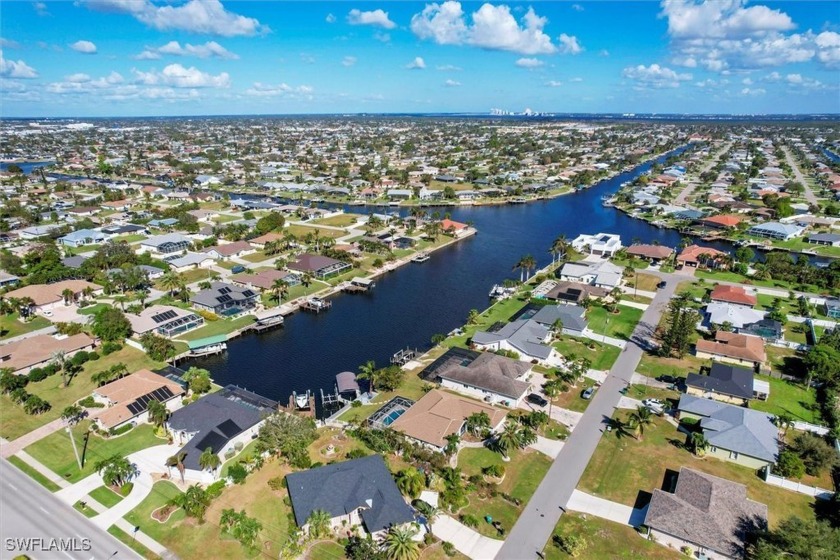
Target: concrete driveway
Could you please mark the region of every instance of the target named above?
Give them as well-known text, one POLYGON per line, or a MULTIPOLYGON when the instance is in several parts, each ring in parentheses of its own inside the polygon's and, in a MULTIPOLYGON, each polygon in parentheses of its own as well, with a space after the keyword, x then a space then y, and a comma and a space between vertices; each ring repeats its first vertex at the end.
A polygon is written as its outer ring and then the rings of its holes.
POLYGON ((502 547, 503 541, 498 540, 483 536, 474 530, 467 527, 449 516, 440 515, 433 524, 434 535, 444 541, 452 543, 458 551, 474 560, 492 560, 502 547))

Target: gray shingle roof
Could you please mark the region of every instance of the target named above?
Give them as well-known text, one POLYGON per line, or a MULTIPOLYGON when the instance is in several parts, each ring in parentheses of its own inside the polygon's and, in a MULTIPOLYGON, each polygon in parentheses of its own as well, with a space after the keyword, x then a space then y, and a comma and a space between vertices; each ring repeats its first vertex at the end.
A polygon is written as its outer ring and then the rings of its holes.
POLYGON ((679 410, 705 417, 701 419, 701 427, 707 440, 712 446, 768 461, 775 462, 778 451, 778 430, 769 414, 708 399, 682 394, 678 406, 679 410))
POLYGON ((474 334, 472 339, 475 344, 491 344, 501 341, 505 341, 522 353, 528 356, 540 359, 547 359, 551 353, 551 347, 542 343, 548 335, 548 328, 532 320, 518 320, 509 323, 494 333, 479 331, 474 334))
POLYGON ((519 399, 530 389, 531 384, 517 379, 527 373, 531 368, 529 364, 487 352, 483 354, 467 365, 454 365, 438 372, 441 379, 447 379, 460 383, 493 392, 514 399, 519 399))
POLYGON ((313 510, 324 510, 334 517, 341 516, 361 508, 361 517, 368 532, 375 532, 414 521, 414 517, 411 509, 404 500, 381 456, 374 455, 286 475, 286 481, 297 525, 303 527, 313 510))
POLYGON ((532 318, 535 322, 551 327, 559 318, 562 322, 563 328, 572 331, 581 332, 588 327, 588 322, 585 317, 586 310, 582 307, 575 305, 548 305, 542 307, 532 318))
POLYGON ((256 299, 257 294, 248 288, 244 288, 236 285, 222 282, 214 282, 209 289, 203 290, 192 296, 191 302, 210 307, 215 307, 223 303, 219 298, 240 302, 256 299))
POLYGON ((753 397, 753 381, 754 375, 752 371, 748 369, 714 361, 708 375, 703 375, 695 373, 688 373, 685 385, 726 395, 749 399, 753 397))

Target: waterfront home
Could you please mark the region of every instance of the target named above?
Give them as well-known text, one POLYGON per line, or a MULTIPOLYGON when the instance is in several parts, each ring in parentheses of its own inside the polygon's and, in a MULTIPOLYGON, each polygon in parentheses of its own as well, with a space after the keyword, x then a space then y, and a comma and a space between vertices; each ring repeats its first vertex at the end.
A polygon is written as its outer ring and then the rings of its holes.
POLYGON ((594 235, 581 234, 572 241, 572 248, 579 252, 587 252, 590 254, 604 256, 614 256, 617 251, 622 247, 620 236, 616 234, 599 233, 594 235))
POLYGON ((588 326, 588 322, 585 316, 587 310, 579 305, 566 304, 564 305, 547 305, 543 306, 535 313, 531 317, 531 319, 551 329, 559 322, 562 324, 562 334, 581 337, 583 336, 588 326))
POLYGON ((168 255, 188 250, 192 245, 192 241, 185 236, 179 233, 171 233, 163 235, 151 237, 140 242, 137 251, 140 253, 151 253, 157 255, 168 255))
POLYGON ((728 323, 732 328, 738 331, 746 326, 762 320, 765 316, 765 312, 753 309, 745 306, 713 301, 706 305, 704 316, 706 325, 712 328, 720 327, 728 323))
POLYGON ((308 273, 317 278, 324 279, 337 275, 352 268, 350 264, 336 259, 316 254, 305 253, 298 256, 297 260, 287 265, 288 269, 303 273, 308 273))
POLYGON ((730 214, 722 214, 708 217, 698 220, 699 224, 706 227, 718 229, 735 229, 742 222, 746 220, 746 217, 730 214))
POLYGON ((10 287, 16 285, 20 282, 20 278, 16 275, 10 274, 4 271, 0 270, 0 288, 10 287))
POLYGON ((239 274, 230 278, 233 283, 250 288, 257 288, 261 290, 272 290, 275 280, 284 280, 289 287, 300 284, 300 277, 296 274, 284 271, 270 269, 252 274, 239 274))
POLYGON ((187 252, 182 255, 173 255, 163 259, 170 265, 170 269, 180 273, 193 269, 200 268, 210 268, 215 262, 212 256, 202 253, 187 252))
POLYGON ((532 368, 530 364, 488 352, 483 352, 478 357, 466 364, 452 364, 437 371, 437 375, 442 387, 496 404, 501 404, 507 407, 516 408, 531 390, 532 386, 526 379, 530 375, 532 368))
POLYGON ((705 373, 688 373, 685 383, 686 387, 686 393, 694 396, 707 398, 741 406, 747 404, 750 399, 754 398, 756 392, 754 386, 755 381, 753 370, 719 362, 713 362, 710 369, 705 373))
POLYGON ((386 194, 389 199, 396 200, 410 200, 413 196, 413 189, 389 189, 386 194))
POLYGON ((802 235, 805 230, 804 227, 793 224, 783 224, 779 222, 766 222, 751 227, 747 232, 750 235, 780 240, 789 240, 802 235))
POLYGON ((81 229, 70 233, 62 237, 57 240, 63 245, 69 247, 76 247, 103 242, 108 239, 108 235, 100 231, 89 229, 81 229))
POLYGON ((236 241, 231 243, 221 244, 204 249, 202 252, 209 255, 215 259, 220 260, 227 260, 232 257, 236 257, 238 258, 246 255, 255 253, 257 251, 246 241, 236 241))
POLYGON ((304 531, 308 531, 308 523, 313 511, 324 511, 330 516, 331 530, 350 531, 359 526, 375 538, 381 536, 390 529, 414 522, 414 513, 404 499, 381 455, 371 455, 366 457, 335 463, 286 475, 285 479, 296 524, 304 531))
POLYGON ((126 313, 126 317, 131 324, 133 332, 138 335, 142 335, 148 332, 152 332, 165 337, 170 337, 179 335, 204 325, 204 319, 195 313, 178 307, 166 305, 153 305, 137 313, 126 313))
POLYGON ((220 391, 205 396, 190 404, 172 413, 167 422, 167 426, 179 444, 184 445, 180 452, 186 454, 183 463, 187 470, 202 471, 198 459, 208 447, 224 461, 227 454, 233 454, 237 444, 246 445, 256 437, 265 417, 278 410, 278 403, 251 392, 229 384, 220 391))
POLYGON ((593 262, 569 262, 564 264, 559 273, 559 277, 561 280, 591 285, 609 290, 621 285, 623 268, 608 261, 593 262))
POLYGON ((682 250, 676 259, 678 265, 681 266, 715 268, 726 268, 729 255, 726 253, 710 247, 704 247, 696 245, 690 245, 682 250))
POLYGON ((756 336, 717 330, 713 341, 701 339, 697 341, 695 353, 698 358, 705 359, 714 359, 739 365, 746 365, 760 368, 767 360, 763 339, 756 336))
POLYGON ((468 229, 468 225, 463 223, 457 222, 447 218, 440 221, 441 230, 445 233, 453 236, 457 238, 461 237, 466 233, 468 229))
POLYGON ((775 424, 773 415, 743 407, 687 394, 682 394, 677 407, 680 421, 691 420, 699 421, 699 426, 709 446, 707 455, 756 470, 774 464, 779 452, 778 428, 775 424))
POLYGON ((95 349, 95 340, 83 333, 70 336, 64 335, 38 335, 8 343, 0 347, 0 369, 10 368, 15 375, 23 375, 29 373, 32 369, 45 366, 54 361, 54 357, 57 352, 62 352, 67 360, 82 350, 89 351, 95 349))
POLYGON ((560 364, 561 357, 549 343, 552 336, 551 330, 546 326, 530 319, 521 319, 513 321, 494 331, 489 332, 481 331, 476 331, 471 340, 472 344, 478 349, 494 351, 502 350, 516 353, 521 361, 535 361, 543 365, 556 366, 560 364))
POLYGON ((404 434, 409 438, 442 453, 447 444, 446 437, 453 434, 461 436, 466 432, 466 419, 473 414, 484 412, 490 417, 490 431, 496 431, 502 428, 506 417, 506 412, 485 403, 459 396, 437 389, 432 389, 426 393, 391 424, 391 428, 404 434))
POLYGON ((648 529, 648 537, 675 550, 696 549, 706 560, 743 559, 747 541, 752 532, 766 530, 768 523, 768 510, 767 505, 748 499, 745 485, 687 468, 682 466, 672 492, 657 488, 653 489, 651 498, 643 523, 648 529))
POLYGON ((723 302, 750 308, 754 307, 757 303, 757 298, 755 290, 745 288, 740 286, 725 285, 722 284, 715 286, 710 295, 711 302, 723 302))
POLYGON ((141 369, 127 376, 97 388, 93 392, 93 398, 108 407, 96 415, 95 422, 100 428, 107 430, 117 428, 129 422, 136 423, 146 422, 148 418, 148 404, 152 401, 162 402, 171 411, 180 406, 179 397, 185 394, 185 389, 178 383, 146 369, 141 369))
POLYGON ((41 312, 54 309, 59 306, 74 303, 81 297, 86 290, 90 289, 92 296, 103 294, 102 286, 83 280, 64 280, 49 284, 33 284, 13 290, 5 294, 6 299, 18 299, 29 298, 33 302, 30 311, 41 312), (65 293, 68 289, 73 295, 69 301, 65 299, 65 293))
POLYGON ((229 317, 242 314, 254 308, 259 300, 259 295, 250 289, 222 282, 213 282, 210 287, 193 295, 190 300, 194 308, 213 313, 220 316, 229 317))
POLYGON ((674 254, 674 250, 668 247, 660 245, 642 244, 634 244, 626 249, 628 255, 650 262, 652 264, 658 264, 664 260, 668 260, 674 254))
POLYGON ((824 306, 827 317, 831 318, 840 319, 840 299, 827 297, 825 300, 824 306))
POLYGON ((579 304, 589 298, 594 299, 606 297, 610 291, 606 289, 577 282, 564 281, 560 281, 545 294, 544 298, 567 303, 579 304))
POLYGON ((807 243, 836 247, 840 247, 840 234, 824 233, 810 234, 806 239, 807 243))

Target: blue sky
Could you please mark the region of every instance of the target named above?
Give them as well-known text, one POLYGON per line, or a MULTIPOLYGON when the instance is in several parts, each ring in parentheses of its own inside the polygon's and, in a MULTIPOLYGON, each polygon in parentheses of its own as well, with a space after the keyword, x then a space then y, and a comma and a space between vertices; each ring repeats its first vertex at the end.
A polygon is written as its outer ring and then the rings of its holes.
POLYGON ((486 112, 493 108, 555 112, 764 113, 840 113, 840 24, 836 2, 746 2, 742 0, 677 0, 622 2, 471 3, 467 2, 240 2, 213 0, 80 0, 45 2, 16 1, 0 3, 0 91, 2 116, 91 116, 389 112, 486 112))

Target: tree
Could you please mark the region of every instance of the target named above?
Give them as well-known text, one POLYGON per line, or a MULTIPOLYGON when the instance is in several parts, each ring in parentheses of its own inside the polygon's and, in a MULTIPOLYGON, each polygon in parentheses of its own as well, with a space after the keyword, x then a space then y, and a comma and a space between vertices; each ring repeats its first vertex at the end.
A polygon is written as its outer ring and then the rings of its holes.
POLYGON ((149 421, 158 428, 163 427, 169 416, 169 412, 166 406, 158 400, 153 400, 149 402, 147 409, 149 421))
POLYGON ((172 504, 183 509, 186 515, 198 519, 199 523, 204 523, 204 517, 211 500, 206 491, 196 484, 188 487, 186 491, 174 497, 171 501, 172 504))
POLYGON ((460 443, 460 437, 458 433, 453 433, 448 435, 444 438, 447 443, 444 448, 444 453, 448 456, 453 455, 457 450, 460 443))
POLYGON ((412 504, 418 512, 426 518, 426 525, 428 528, 430 533, 433 534, 433 527, 434 523, 441 512, 438 508, 422 500, 417 500, 412 504))
POLYGON ((293 466, 300 468, 308 468, 310 463, 307 447, 318 438, 314 421, 310 418, 300 417, 278 412, 266 418, 260 429, 258 437, 259 450, 282 456, 293 466))
POLYGON ((175 291, 179 290, 186 284, 183 275, 173 270, 168 270, 160 279, 160 284, 162 288, 168 291, 170 296, 173 296, 175 291))
POLYGON ((353 536, 349 538, 348 543, 345 547, 345 556, 350 560, 386 560, 385 553, 380 548, 378 544, 373 540, 371 535, 367 533, 366 537, 353 536))
POLYGON ((323 510, 315 509, 310 514, 306 521, 309 535, 314 539, 324 538, 332 532, 331 517, 329 513, 323 510))
POLYGON ((124 363, 117 363, 106 369, 95 373, 91 375, 91 379, 98 387, 115 380, 123 377, 129 373, 124 363))
POLYGON ((150 331, 141 336, 140 341, 146 352, 153 360, 161 362, 174 355, 176 350, 174 344, 170 340, 155 334, 150 331))
POLYGON ((468 324, 475 324, 478 322, 478 318, 480 314, 478 310, 476 309, 472 309, 469 311, 468 318, 468 324))
POLYGON ((426 485, 425 476, 417 468, 409 468, 399 471, 396 476, 395 481, 397 486, 403 494, 413 499, 418 498, 426 485))
POLYGON ((51 409, 50 403, 36 395, 28 395, 23 403, 24 412, 29 415, 37 415, 46 412, 51 409))
POLYGON ((417 560, 420 555, 419 545, 413 539, 418 530, 404 526, 402 527, 392 527, 386 535, 383 544, 384 549, 388 560, 417 560))
POLYGON ((631 431, 633 426, 630 422, 622 420, 621 418, 612 418, 608 420, 608 426, 615 434, 618 439, 632 435, 631 431))
POLYGON ((499 450, 505 458, 508 458, 511 450, 524 447, 519 428, 515 422, 509 421, 505 425, 502 432, 497 436, 496 445, 499 450))
POLYGON ((662 353, 669 356, 674 351, 681 359, 689 349, 691 342, 691 336, 698 320, 698 316, 696 312, 688 306, 687 298, 684 295, 673 298, 669 303, 669 325, 666 332, 663 337, 662 353))
POLYGON ((489 430, 491 421, 489 415, 485 412, 472 413, 472 414, 466 418, 465 425, 466 430, 478 438, 485 430, 489 430))
POLYGON ((702 433, 698 432, 692 432, 689 437, 688 440, 694 454, 700 457, 704 456, 706 451, 710 446, 709 442, 702 433))
POLYGON ((173 467, 177 467, 180 474, 182 485, 185 481, 184 478, 185 470, 185 466, 183 462, 186 456, 186 452, 180 452, 168 458, 167 459, 165 464, 169 470, 173 467))
POLYGON ((398 364, 393 364, 377 371, 376 376, 377 382, 382 390, 389 391, 394 391, 401 385, 406 373, 398 364))
POLYGON ((60 370, 62 374, 62 387, 67 387, 69 383, 68 382, 66 366, 66 352, 62 350, 57 350, 52 353, 50 362, 60 370))
POLYGON ((75 299, 75 293, 72 289, 66 288, 61 293, 65 305, 70 305, 75 299))
POLYGON ((237 512, 234 509, 231 508, 222 510, 220 521, 221 528, 236 538, 245 548, 254 548, 259 534, 262 529, 262 525, 257 519, 249 517, 244 510, 237 512))
POLYGON ((805 464, 799 456, 793 451, 788 448, 781 452, 774 468, 774 473, 786 478, 794 478, 799 479, 805 474, 806 470, 805 464))
POLYGON ((638 406, 635 411, 631 414, 630 418, 636 432, 639 434, 638 439, 642 441, 645 427, 653 423, 651 412, 646 406, 638 406))
POLYGON ((828 523, 811 519, 803 519, 794 516, 783 520, 775 530, 760 530, 755 532, 755 542, 748 546, 746 556, 747 560, 779 560, 783 558, 794 558, 798 560, 820 560, 840 557, 840 528, 832 528, 828 523))
POLYGON ((802 459, 807 473, 812 476, 819 476, 820 472, 825 469, 829 469, 834 466, 837 462, 836 454, 834 450, 825 440, 808 432, 804 432, 797 435, 794 439, 790 448, 802 459))
POLYGON ((370 360, 359 366, 359 373, 356 377, 368 381, 370 388, 370 392, 375 392, 375 386, 376 376, 378 372, 374 361, 370 360))
POLYGON ((131 336, 132 332, 131 324, 124 314, 121 310, 113 307, 108 307, 101 310, 95 314, 92 323, 92 332, 102 340, 107 342, 120 341, 131 336))
POLYGON ((77 404, 73 404, 66 407, 61 414, 61 418, 65 424, 66 430, 70 439, 76 460, 80 470, 83 468, 76 444, 72 429, 74 427, 83 419, 87 416, 87 412, 82 407, 77 404))
POLYGON ((581 555, 586 549, 589 543, 583 536, 571 534, 555 534, 552 538, 553 543, 571 557, 575 558, 581 555))
POLYGON ((274 300, 280 303, 284 297, 288 294, 289 286, 288 282, 281 278, 279 278, 274 280, 271 287, 274 300))
POLYGON ((555 264, 555 259, 559 256, 561 262, 565 261, 570 245, 565 236, 566 235, 561 235, 553 241, 549 251, 552 255, 552 264, 555 264))
POLYGON ((285 222, 284 217, 278 212, 272 212, 256 221, 255 232, 259 235, 263 235, 270 232, 282 229, 285 222))
POLYGON ((207 447, 202 453, 199 458, 199 465, 202 470, 207 470, 214 474, 215 470, 221 465, 221 461, 217 454, 213 451, 212 447, 207 447))
POLYGON ((211 389, 212 385, 209 371, 205 369, 194 367, 189 368, 182 377, 183 380, 187 382, 191 391, 195 394, 202 394, 207 392, 211 389))
POLYGON ((140 473, 136 465, 132 463, 126 458, 118 454, 100 461, 94 465, 94 469, 101 475, 104 483, 109 486, 122 486, 129 482, 140 473))

